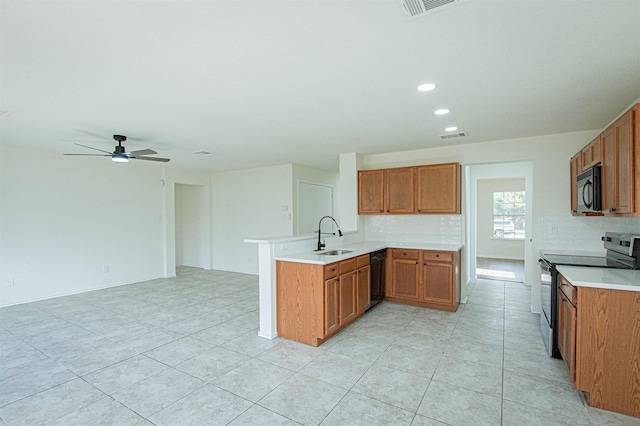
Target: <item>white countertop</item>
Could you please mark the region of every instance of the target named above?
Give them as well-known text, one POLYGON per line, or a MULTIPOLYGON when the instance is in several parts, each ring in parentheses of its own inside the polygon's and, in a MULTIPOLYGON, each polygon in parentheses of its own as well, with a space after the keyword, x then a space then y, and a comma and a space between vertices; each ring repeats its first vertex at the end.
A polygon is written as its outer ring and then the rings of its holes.
POLYGON ((323 251, 340 250, 350 250, 351 252, 340 255, 322 255, 312 251, 290 254, 285 254, 275 257, 275 260, 284 261, 325 265, 376 251, 381 249, 392 248, 402 248, 426 250, 451 251, 459 251, 464 246, 461 244, 422 243, 396 242, 364 241, 359 243, 348 244, 337 247, 332 247, 324 249, 323 251))
POLYGON ((588 287, 620 290, 635 291, 640 291, 640 270, 630 270, 607 268, 600 268, 558 265, 555 267, 571 284, 577 287, 588 287))

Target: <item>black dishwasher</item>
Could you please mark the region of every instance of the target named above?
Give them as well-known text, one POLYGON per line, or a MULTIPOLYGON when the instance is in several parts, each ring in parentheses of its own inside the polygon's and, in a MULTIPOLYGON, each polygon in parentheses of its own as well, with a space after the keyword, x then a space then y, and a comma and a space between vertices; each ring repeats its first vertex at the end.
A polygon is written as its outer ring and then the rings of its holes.
POLYGON ((370 294, 371 300, 370 307, 367 311, 379 304, 384 299, 385 293, 385 269, 386 249, 383 249, 370 253, 370 276, 371 280, 370 287, 370 294))

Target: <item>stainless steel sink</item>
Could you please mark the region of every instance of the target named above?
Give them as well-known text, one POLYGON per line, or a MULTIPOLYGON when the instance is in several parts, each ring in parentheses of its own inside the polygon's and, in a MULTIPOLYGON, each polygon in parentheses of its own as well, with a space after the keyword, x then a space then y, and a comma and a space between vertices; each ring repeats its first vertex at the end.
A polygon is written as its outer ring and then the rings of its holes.
POLYGON ((331 251, 320 252, 316 254, 321 255, 331 255, 329 256, 341 255, 345 254, 350 253, 353 251, 351 250, 329 250, 331 251))

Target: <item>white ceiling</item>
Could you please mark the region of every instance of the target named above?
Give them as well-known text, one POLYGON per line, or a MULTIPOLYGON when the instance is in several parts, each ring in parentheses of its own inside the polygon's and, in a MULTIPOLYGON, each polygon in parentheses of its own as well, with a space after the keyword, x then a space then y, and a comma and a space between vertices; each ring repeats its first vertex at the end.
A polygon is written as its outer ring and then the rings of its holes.
MULTIPOLYGON (((1 68, 0 133, 2 143, 58 152, 89 153, 74 142, 113 151, 112 134, 129 135, 128 150, 150 148, 173 160, 167 165, 215 171, 292 163, 337 170, 339 153, 355 152, 370 154, 603 128, 640 95, 640 0, 574 1, 473 0, 411 20, 398 0, 378 1, 4 1, 0 3, 1 68), (439 137, 448 125, 456 125, 470 136, 443 142, 439 137), (435 82, 439 86, 429 94, 414 90, 421 82, 435 82), (441 106, 452 110, 448 116, 434 116, 433 111, 441 106), (193 155, 198 151, 211 151, 209 156, 193 155)), ((65 157, 72 161, 109 161, 105 158, 65 157)))

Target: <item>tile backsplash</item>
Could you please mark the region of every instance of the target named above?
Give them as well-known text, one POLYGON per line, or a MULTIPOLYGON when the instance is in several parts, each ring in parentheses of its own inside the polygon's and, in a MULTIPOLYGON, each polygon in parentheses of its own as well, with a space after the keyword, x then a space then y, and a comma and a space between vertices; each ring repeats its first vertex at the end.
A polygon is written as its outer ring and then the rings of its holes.
POLYGON ((605 252, 601 238, 606 231, 632 233, 640 235, 640 218, 587 217, 559 216, 542 216, 540 230, 540 248, 567 251, 584 251, 605 252))
POLYGON ((464 243, 463 229, 464 221, 464 215, 372 215, 365 218, 365 239, 372 241, 395 241, 441 243, 464 243))

